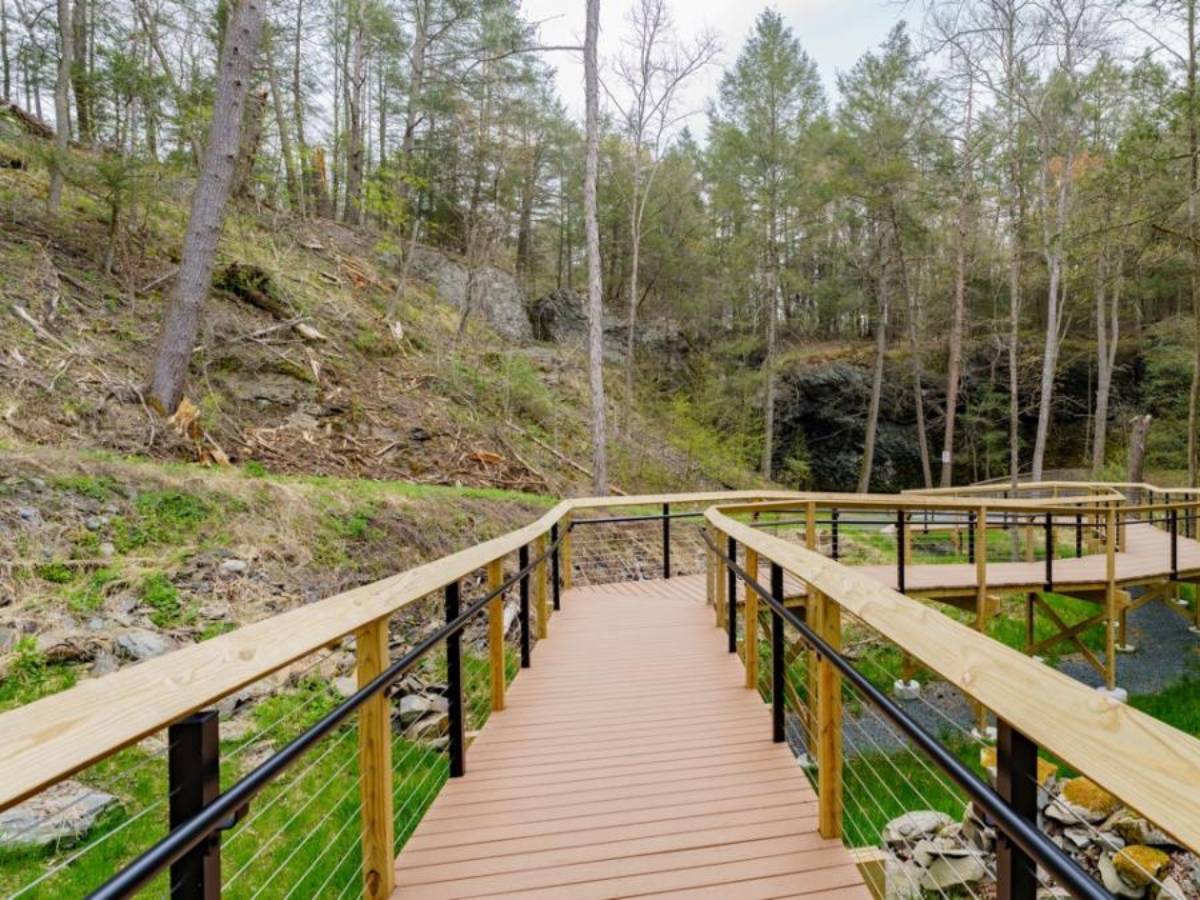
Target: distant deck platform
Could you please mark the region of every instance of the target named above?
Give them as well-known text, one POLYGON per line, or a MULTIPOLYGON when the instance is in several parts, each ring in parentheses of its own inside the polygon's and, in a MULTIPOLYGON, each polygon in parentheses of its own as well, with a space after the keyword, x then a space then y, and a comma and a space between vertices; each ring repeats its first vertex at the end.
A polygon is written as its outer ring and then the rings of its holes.
POLYGON ((704 604, 704 576, 576 588, 568 592, 550 624, 552 639, 537 644, 531 669, 521 671, 508 692, 507 710, 493 714, 469 753, 467 775, 446 785, 397 859, 397 898, 523 897, 600 898, 661 895, 721 898, 813 897, 866 900, 870 895, 847 848, 818 834, 817 797, 786 744, 772 744, 769 712, 757 693, 744 687, 745 673, 704 604))

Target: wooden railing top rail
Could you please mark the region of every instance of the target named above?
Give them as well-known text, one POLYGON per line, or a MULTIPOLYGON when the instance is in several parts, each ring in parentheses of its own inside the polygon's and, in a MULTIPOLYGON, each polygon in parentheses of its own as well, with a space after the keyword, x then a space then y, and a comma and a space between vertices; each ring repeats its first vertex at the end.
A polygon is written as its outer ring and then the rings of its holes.
POLYGON ((837 562, 735 520, 724 507, 707 510, 705 518, 716 529, 812 586, 913 657, 1035 741, 1135 808, 1193 851, 1200 850, 1200 805, 1180 799, 1200 796, 1200 741, 1107 696, 837 562))
POLYGON ((917 488, 904 490, 902 494, 918 494, 938 496, 959 496, 1001 493, 1006 491, 1029 492, 1048 490, 1093 491, 1122 496, 1131 491, 1152 492, 1156 494, 1200 496, 1200 488, 1178 487, 1165 487, 1145 482, 1073 481, 1042 481, 1038 482, 1024 481, 1015 486, 1002 482, 979 483, 972 485, 942 488, 917 488))
POLYGON ((0 811, 262 678, 466 576, 534 541, 575 510, 671 503, 711 503, 726 500, 777 499, 798 496, 784 491, 739 491, 571 499, 560 502, 535 521, 512 532, 373 583, 313 603, 79 685, 0 715, 0 811))

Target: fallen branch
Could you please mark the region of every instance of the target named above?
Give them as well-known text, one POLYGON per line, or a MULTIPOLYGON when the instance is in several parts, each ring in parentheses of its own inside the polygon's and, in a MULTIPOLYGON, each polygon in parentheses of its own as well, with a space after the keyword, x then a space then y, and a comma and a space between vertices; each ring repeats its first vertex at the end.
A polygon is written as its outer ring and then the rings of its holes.
MULTIPOLYGON (((547 444, 525 429, 511 421, 507 421, 505 425, 519 432, 552 455, 561 462, 592 479, 595 475, 592 471, 574 461, 553 447, 547 444)), ((621 496, 628 496, 627 492, 610 484, 609 489, 611 493, 621 496)))

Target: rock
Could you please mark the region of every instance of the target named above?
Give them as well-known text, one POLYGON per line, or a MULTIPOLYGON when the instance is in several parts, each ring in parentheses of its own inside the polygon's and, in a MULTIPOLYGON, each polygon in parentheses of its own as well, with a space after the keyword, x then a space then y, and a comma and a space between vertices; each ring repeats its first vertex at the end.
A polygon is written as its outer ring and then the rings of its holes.
POLYGON ((416 722, 423 717, 436 711, 433 699, 420 694, 409 694, 401 698, 399 705, 399 719, 402 728, 406 728, 416 722))
MULTIPOLYGON (((487 265, 478 267, 473 277, 475 293, 474 310, 501 336, 512 340, 529 341, 533 339, 533 329, 525 307, 521 285, 513 275, 499 268, 487 265)), ((459 310, 463 309, 467 300, 467 290, 472 274, 466 264, 432 248, 417 246, 412 250, 411 271, 434 287, 440 299, 459 310)), ((391 265, 393 260, 384 259, 385 263, 391 265)))
POLYGON ((18 632, 15 628, 7 627, 0 627, 0 653, 6 653, 14 646, 19 636, 18 632))
POLYGON ((344 698, 348 698, 357 692, 358 688, 357 678, 354 676, 345 676, 333 679, 333 685, 336 691, 344 698))
POLYGON ((985 853, 990 852, 994 849, 996 837, 995 829, 985 825, 984 818, 976 810, 973 803, 968 805, 961 826, 961 833, 964 840, 977 849, 985 853))
POLYGON ((64 629, 56 629, 38 635, 36 639, 37 647, 47 663, 55 663, 89 662, 94 658, 98 648, 98 644, 95 638, 85 634, 64 629))
POLYGON ((1115 896, 1130 898, 1130 900, 1139 900, 1146 895, 1146 887, 1131 885, 1125 882, 1116 869, 1111 854, 1102 854, 1098 861, 1098 870, 1105 889, 1115 896))
POLYGON ((944 828, 955 821, 949 816, 940 812, 926 810, 907 813, 888 822, 882 832, 882 840, 889 845, 900 845, 911 844, 922 838, 935 836, 944 828))
POLYGON ((1128 809, 1123 809, 1118 811, 1101 826, 1101 832, 1114 832, 1122 838, 1125 843, 1153 846, 1177 846, 1176 842, 1162 831, 1128 809))
POLYGON ((404 735, 410 739, 420 741, 428 741, 446 736, 449 730, 449 716, 445 713, 436 713, 424 717, 414 724, 404 735))
MULTIPOLYGON (((212 621, 227 621, 231 619, 232 615, 231 605, 227 602, 218 600, 208 603, 199 609, 199 616, 204 619, 212 621)), ((208 591, 201 590, 198 585, 195 592, 199 593, 211 592, 211 584, 208 591)))
POLYGON ((40 524, 41 518, 39 511, 35 508, 29 507, 21 507, 17 510, 20 520, 28 524, 35 525, 40 524))
POLYGON ((914 863, 890 857, 884 863, 884 900, 921 900, 922 895, 920 881, 923 874, 921 867, 914 863))
POLYGON ((85 837, 101 816, 120 805, 116 797, 73 780, 67 780, 54 785, 27 801, 0 813, 0 851, 26 850, 52 846, 70 845, 85 837))
POLYGON ((1162 879, 1158 894, 1158 898, 1170 898, 1170 900, 1185 900, 1185 896, 1183 888, 1175 878, 1169 876, 1162 879))
POLYGON ((1119 851, 1113 856, 1112 861, 1115 869, 1122 879, 1129 884, 1146 887, 1159 879, 1170 865, 1170 857, 1162 851, 1145 845, 1133 845, 1119 851))
POLYGON ((1101 823, 1121 808, 1122 804, 1116 797, 1087 778, 1079 777, 1063 782, 1060 794, 1046 807, 1046 815, 1055 820, 1069 824, 1075 824, 1081 821, 1089 823, 1101 823))
POLYGON ((89 670, 89 674, 93 677, 100 677, 111 673, 115 671, 119 668, 119 662, 113 654, 106 652, 100 652, 96 656, 89 670))
POLYGON ((117 648, 125 655, 136 662, 157 657, 177 648, 175 643, 164 635, 145 629, 132 629, 116 637, 117 648))
POLYGON ((1081 850, 1088 848, 1093 842, 1093 837, 1092 832, 1085 828, 1079 827, 1068 827, 1063 830, 1063 834, 1074 847, 1081 850))
POLYGON ((249 564, 244 560, 236 558, 230 558, 221 562, 218 568, 219 575, 231 577, 243 574, 248 570, 249 564))
POLYGON ((109 541, 104 541, 99 546, 99 552, 101 557, 106 558, 112 558, 116 553, 116 549, 114 544, 109 541))
POLYGON ((898 700, 919 700, 921 693, 921 687, 920 683, 914 680, 909 681, 899 680, 895 680, 893 687, 893 697, 898 700))
POLYGON ((952 857, 943 855, 934 860, 925 870, 919 882, 923 890, 941 892, 974 884, 982 880, 988 871, 978 855, 972 855, 952 857))
POLYGON ((85 527, 90 531, 97 531, 103 528, 105 524, 104 519, 99 516, 89 516, 85 522, 85 527))

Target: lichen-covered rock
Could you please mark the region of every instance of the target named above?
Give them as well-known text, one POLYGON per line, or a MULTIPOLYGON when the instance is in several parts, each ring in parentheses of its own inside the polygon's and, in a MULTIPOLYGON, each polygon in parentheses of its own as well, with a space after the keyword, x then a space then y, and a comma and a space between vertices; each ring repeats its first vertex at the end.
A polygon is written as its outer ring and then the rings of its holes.
POLYGON ((1158 881, 1170 864, 1170 857, 1162 851, 1145 845, 1131 845, 1116 853, 1113 858, 1114 867, 1123 880, 1131 884, 1142 886, 1158 881))
POLYGON ((102 815, 118 806, 119 802, 115 796, 69 779, 51 787, 32 798, 0 814, 0 851, 12 851, 69 845, 85 837, 102 815))
POLYGON ((1112 855, 1102 854, 1098 861, 1098 869, 1102 883, 1106 889, 1115 896, 1129 898, 1129 900, 1141 900, 1146 894, 1146 886, 1128 883, 1120 874, 1115 867, 1112 855))
POLYGON ((899 845, 914 844, 922 838, 935 836, 944 828, 955 821, 949 816, 940 812, 928 810, 910 812, 896 818, 887 823, 882 832, 882 840, 888 845, 899 845))
POLYGON ((1046 807, 1046 815, 1055 820, 1069 824, 1074 824, 1080 821, 1091 823, 1099 823, 1106 820, 1121 808, 1122 804, 1116 797, 1087 778, 1080 777, 1063 781, 1059 795, 1046 807))
POLYGON ((1152 846, 1177 846, 1176 842, 1164 832, 1131 810, 1123 809, 1118 811, 1101 826, 1101 830, 1115 832, 1128 844, 1138 844, 1152 846))

